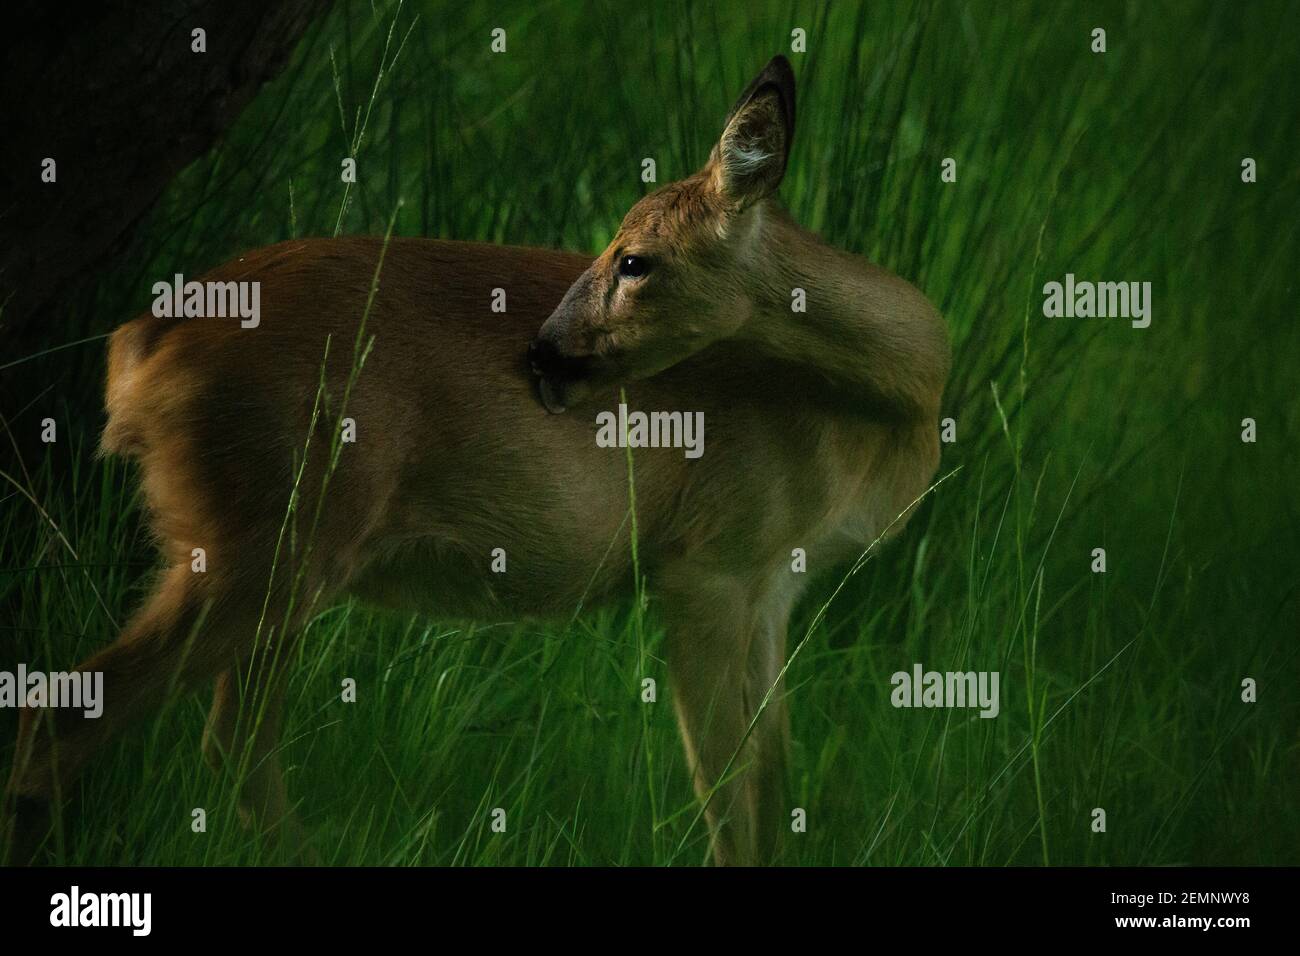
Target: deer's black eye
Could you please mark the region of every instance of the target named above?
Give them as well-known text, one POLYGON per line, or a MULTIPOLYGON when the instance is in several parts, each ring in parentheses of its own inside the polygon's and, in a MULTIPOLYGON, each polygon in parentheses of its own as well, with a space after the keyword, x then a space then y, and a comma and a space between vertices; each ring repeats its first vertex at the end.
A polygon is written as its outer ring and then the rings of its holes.
POLYGON ((649 270, 649 261, 643 257, 632 255, 625 255, 620 258, 618 264, 618 272, 621 277, 634 279, 644 276, 649 270))

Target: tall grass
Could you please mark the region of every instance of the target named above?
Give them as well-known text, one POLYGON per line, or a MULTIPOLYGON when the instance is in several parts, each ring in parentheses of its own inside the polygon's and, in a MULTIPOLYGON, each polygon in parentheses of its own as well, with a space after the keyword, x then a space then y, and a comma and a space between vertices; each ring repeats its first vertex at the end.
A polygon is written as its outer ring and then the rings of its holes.
MULTIPOLYGON (((284 75, 262 92, 219 148, 178 176, 117 272, 67 309, 40 355, 4 357, 0 373, 30 382, 29 401, 2 411, 13 449, 0 475, 0 663, 65 668, 108 641, 141 598, 153 560, 128 466, 93 459, 103 332, 145 307, 154 277, 197 273, 246 249, 292 236, 387 232, 598 250, 643 190, 641 158, 655 157, 661 184, 701 165, 733 96, 797 26, 808 30, 808 53, 792 55, 800 86, 797 140, 782 196, 799 220, 915 282, 942 308, 954 335, 955 366, 943 413, 957 422, 936 486, 899 541, 817 579, 791 630, 791 806, 808 810, 809 831, 786 838, 782 861, 794 864, 1136 864, 1300 862, 1296 793, 1297 557, 1294 265, 1297 260, 1297 48, 1280 41, 1295 13, 1289 4, 1062 4, 1036 8, 939 0, 910 4, 419 4, 343 3, 309 32, 284 75), (1000 670, 1002 714, 893 709, 888 677, 918 661, 935 670, 1000 670), (1042 318, 1041 284, 1064 276, 1154 283, 1153 324, 1042 318), (30 446, 44 416, 61 423, 56 446, 30 446), (1108 53, 1089 52, 1090 30, 1107 28, 1108 53), (507 29, 507 53, 489 53, 490 30, 507 29), (1240 182, 1244 156, 1257 159, 1259 183, 1240 182), (357 185, 340 183, 340 162, 357 159, 357 185), (1258 420, 1259 442, 1239 440, 1244 417, 1258 420), (1259 681, 1259 703, 1240 701, 1245 677, 1259 681), (958 160, 957 183, 939 181, 944 157, 958 160), (1094 547, 1107 549, 1107 573, 1090 572, 1094 547), (1091 832, 1093 808, 1107 810, 1107 832, 1091 832)), ((642 679, 668 687, 655 618, 638 599, 629 607, 582 612, 554 626, 449 623, 344 605, 319 611, 297 653, 283 750, 292 794, 324 862, 400 864, 645 864, 702 862, 708 851, 667 701, 641 703, 642 679), (358 681, 358 703, 339 702, 341 677, 358 681), (496 807, 508 811, 505 833, 490 828, 496 807)), ((220 864, 278 860, 237 825, 231 776, 204 773, 197 752, 207 700, 187 695, 121 741, 85 774, 60 852, 66 862, 220 864), (208 810, 207 833, 190 831, 192 808, 208 810)), ((12 759, 13 713, 0 711, 0 767, 12 759)))

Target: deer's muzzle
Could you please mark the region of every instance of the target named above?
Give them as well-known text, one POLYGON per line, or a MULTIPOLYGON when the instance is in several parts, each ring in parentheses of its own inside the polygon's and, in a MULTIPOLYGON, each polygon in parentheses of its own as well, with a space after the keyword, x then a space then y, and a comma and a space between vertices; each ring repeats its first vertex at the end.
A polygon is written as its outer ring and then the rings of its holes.
POLYGON ((528 359, 531 370, 538 380, 538 390, 540 401, 549 413, 558 414, 566 410, 570 386, 587 378, 591 373, 591 358, 587 356, 573 356, 564 354, 551 339, 539 335, 529 346, 528 359))

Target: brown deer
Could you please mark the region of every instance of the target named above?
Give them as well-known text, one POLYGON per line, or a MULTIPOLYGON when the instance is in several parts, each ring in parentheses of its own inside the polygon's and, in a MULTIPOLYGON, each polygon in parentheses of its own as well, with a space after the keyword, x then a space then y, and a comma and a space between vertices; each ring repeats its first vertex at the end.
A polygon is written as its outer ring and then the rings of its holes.
POLYGON ((766 861, 791 815, 782 798, 787 720, 780 686, 788 618, 807 576, 791 569, 794 548, 821 569, 857 556, 880 535, 896 531, 937 470, 937 414, 949 365, 949 342, 941 317, 916 287, 857 256, 832 248, 794 223, 773 198, 785 172, 794 128, 794 79, 788 61, 776 56, 741 95, 703 169, 636 202, 609 247, 596 259, 565 252, 417 239, 298 239, 251 252, 208 275, 210 281, 260 283, 261 317, 255 328, 226 318, 139 318, 119 328, 109 343, 104 451, 138 458, 145 497, 166 564, 152 595, 112 644, 77 667, 103 673, 104 713, 97 721, 70 710, 24 710, 8 793, 15 858, 25 861, 43 842, 59 799, 85 762, 128 721, 157 708, 169 694, 216 681, 203 749, 215 763, 239 766, 240 804, 252 824, 283 838, 294 826, 277 757, 286 663, 308 616, 342 595, 454 617, 547 617, 626 597, 633 585, 627 451, 598 444, 596 417, 618 407, 703 414, 708 443, 699 458, 675 448, 638 448, 633 454, 639 561, 653 609, 664 625, 670 689, 718 864, 766 861), (506 574, 489 570, 497 548, 509 556, 506 574), (505 312, 489 307, 504 289, 505 312))

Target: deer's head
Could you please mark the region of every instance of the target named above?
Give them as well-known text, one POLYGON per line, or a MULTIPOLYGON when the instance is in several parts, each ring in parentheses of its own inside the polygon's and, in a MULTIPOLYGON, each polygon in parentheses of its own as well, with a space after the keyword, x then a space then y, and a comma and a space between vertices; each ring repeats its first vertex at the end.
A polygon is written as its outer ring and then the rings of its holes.
POLYGON ((665 186, 638 201, 628 212, 612 242, 570 288, 531 344, 529 354, 543 404, 552 412, 560 412, 602 386, 649 377, 739 329, 751 314, 754 271, 764 269, 760 245, 761 201, 775 192, 784 176, 794 128, 794 78, 788 61, 779 55, 769 62, 735 103, 706 165, 689 178, 665 186))

